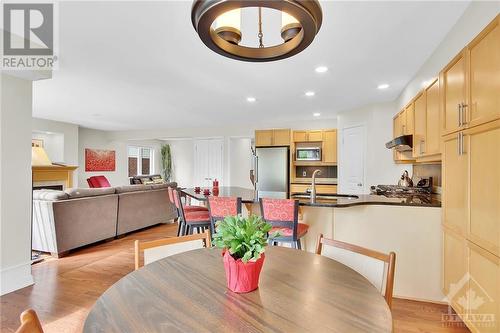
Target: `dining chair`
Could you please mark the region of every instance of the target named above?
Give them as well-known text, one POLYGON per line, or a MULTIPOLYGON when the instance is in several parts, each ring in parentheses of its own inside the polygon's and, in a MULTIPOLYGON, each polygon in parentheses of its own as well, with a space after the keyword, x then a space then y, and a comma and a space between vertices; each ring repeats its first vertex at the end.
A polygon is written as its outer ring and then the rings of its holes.
POLYGON ((215 234, 215 222, 222 220, 227 216, 234 216, 242 213, 242 201, 241 197, 223 197, 209 196, 207 202, 208 200, 208 205, 210 217, 211 226, 210 228, 212 235, 215 234))
POLYGON ((166 238, 150 241, 142 241, 136 240, 134 245, 135 259, 135 271, 141 267, 140 262, 140 254, 143 253, 143 261, 145 265, 158 260, 164 258, 177 254, 205 247, 211 247, 210 233, 209 230, 205 230, 205 232, 186 236, 166 238))
POLYGON ((21 325, 16 331, 16 333, 43 333, 43 331, 42 326, 36 313, 33 309, 28 309, 21 313, 20 318, 21 325))
POLYGON ((282 242, 291 243, 292 247, 299 249, 301 249, 301 238, 306 235, 309 227, 306 223, 299 223, 298 213, 299 201, 291 199, 278 199, 262 198, 258 201, 260 202, 261 215, 266 222, 270 223, 273 227, 270 232, 270 234, 278 231, 280 236, 269 240, 270 244, 274 245, 278 242, 282 242))
POLYGON ((195 229, 199 233, 203 232, 205 229, 209 229, 211 224, 208 210, 190 211, 185 210, 181 198, 181 194, 179 190, 173 189, 174 199, 174 203, 179 213, 180 223, 179 233, 181 236, 191 234, 193 233, 195 229))
MULTIPOLYGON (((182 220, 181 220, 179 211, 175 204, 174 194, 174 190, 170 185, 167 189, 170 203, 176 208, 177 219, 178 225, 177 236, 181 235, 182 220)), ((184 204, 183 205, 185 212, 204 211, 208 211, 207 207, 192 205, 188 205, 184 204)))
POLYGON ((396 253, 392 252, 387 254, 365 248, 352 244, 336 240, 325 238, 321 233, 318 238, 316 249, 316 254, 323 255, 335 260, 351 268, 361 274, 373 284, 384 296, 384 297, 390 309, 392 305, 392 300, 394 280, 396 253))

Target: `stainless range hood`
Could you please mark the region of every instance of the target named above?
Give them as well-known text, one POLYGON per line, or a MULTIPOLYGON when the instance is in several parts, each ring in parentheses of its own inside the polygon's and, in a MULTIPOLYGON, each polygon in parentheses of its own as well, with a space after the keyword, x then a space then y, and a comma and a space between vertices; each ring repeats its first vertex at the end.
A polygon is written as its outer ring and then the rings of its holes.
POLYGON ((386 147, 390 149, 394 148, 396 150, 401 152, 406 151, 410 151, 412 150, 413 142, 413 136, 411 135, 405 135, 398 137, 386 143, 386 147))

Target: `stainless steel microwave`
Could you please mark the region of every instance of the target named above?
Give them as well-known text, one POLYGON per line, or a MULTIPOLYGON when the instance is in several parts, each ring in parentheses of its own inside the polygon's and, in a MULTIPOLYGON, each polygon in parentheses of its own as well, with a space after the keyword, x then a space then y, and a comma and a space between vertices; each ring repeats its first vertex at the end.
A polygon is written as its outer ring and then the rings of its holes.
POLYGON ((321 153, 321 148, 319 147, 297 147, 296 150, 296 160, 299 161, 321 161, 322 158, 321 153))

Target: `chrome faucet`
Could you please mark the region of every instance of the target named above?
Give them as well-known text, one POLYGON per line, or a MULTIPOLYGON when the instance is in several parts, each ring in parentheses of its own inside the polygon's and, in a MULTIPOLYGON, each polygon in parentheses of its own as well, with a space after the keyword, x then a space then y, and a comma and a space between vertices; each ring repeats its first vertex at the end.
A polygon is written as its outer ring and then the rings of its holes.
POLYGON ((312 175, 312 180, 311 187, 310 200, 311 204, 317 203, 316 202, 316 175, 321 175, 321 170, 318 169, 314 171, 312 175))

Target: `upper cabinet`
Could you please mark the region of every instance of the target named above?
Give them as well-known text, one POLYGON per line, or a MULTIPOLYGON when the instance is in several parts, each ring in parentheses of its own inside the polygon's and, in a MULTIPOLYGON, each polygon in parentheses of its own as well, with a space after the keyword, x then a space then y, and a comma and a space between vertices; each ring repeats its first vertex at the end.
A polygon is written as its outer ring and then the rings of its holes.
POLYGON ((435 79, 425 90, 426 110, 426 128, 425 132, 426 134, 424 152, 425 155, 433 155, 441 153, 441 147, 440 143, 441 139, 440 115, 439 86, 439 80, 435 79))
POLYGON ((463 122, 462 111, 466 103, 466 92, 465 88, 466 78, 466 67, 465 52, 462 52, 454 58, 440 74, 441 90, 441 96, 443 112, 443 120, 442 124, 443 130, 443 134, 448 134, 456 131, 463 127, 463 122))
POLYGON ((307 131, 294 131, 293 136, 293 141, 296 142, 319 142, 323 141, 323 131, 321 130, 309 130, 307 131))
POLYGON ((414 107, 414 123, 413 146, 413 157, 417 158, 421 156, 425 153, 426 149, 426 127, 427 123, 426 114, 426 95, 424 90, 415 100, 414 107))
POLYGON ((290 144, 291 133, 290 129, 272 129, 268 130, 255 130, 255 147, 284 146, 289 146, 290 144))
MULTIPOLYGON (((414 126, 414 103, 412 102, 393 118, 393 137, 395 138, 404 135, 409 135, 413 134, 414 126)), ((398 163, 410 163, 414 161, 411 151, 400 152, 394 149, 394 160, 398 163)))
POLYGON ((337 163, 337 131, 335 130, 326 130, 323 132, 322 160, 326 163, 337 163))
POLYGON ((466 50, 466 58, 468 61, 468 80, 469 84, 468 95, 468 105, 464 106, 463 115, 465 125, 474 126, 500 118, 500 25, 499 27, 500 17, 497 17, 493 22, 486 27, 469 45, 466 50))
POLYGON ((447 65, 440 73, 442 110, 443 118, 442 125, 443 135, 492 121, 500 118, 500 29, 499 24, 500 16, 496 17, 470 44, 447 65))

